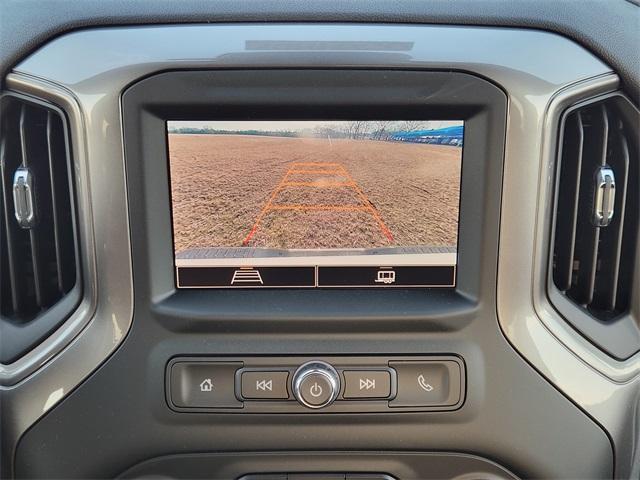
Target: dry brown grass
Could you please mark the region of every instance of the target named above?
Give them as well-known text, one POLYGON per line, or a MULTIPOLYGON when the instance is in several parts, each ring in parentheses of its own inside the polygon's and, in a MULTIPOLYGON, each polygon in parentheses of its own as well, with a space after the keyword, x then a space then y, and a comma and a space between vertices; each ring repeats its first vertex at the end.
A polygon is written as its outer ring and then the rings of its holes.
POLYGON ((191 135, 170 135, 172 195, 176 252, 197 247, 240 246, 261 218, 247 245, 274 248, 352 248, 386 246, 452 246, 456 244, 461 153, 460 147, 370 141, 333 140, 331 146, 327 140, 247 136, 191 135), (272 205, 328 205, 361 206, 366 205, 354 188, 331 186, 338 182, 349 182, 349 176, 356 182, 361 191, 393 236, 392 242, 386 235, 370 209, 361 211, 269 210, 259 216, 273 195, 272 205), (292 173, 287 178, 287 182, 310 182, 313 186, 284 186, 273 196, 274 191, 294 162, 336 163, 344 167, 345 174, 334 166, 320 167, 299 167, 326 173, 292 173))

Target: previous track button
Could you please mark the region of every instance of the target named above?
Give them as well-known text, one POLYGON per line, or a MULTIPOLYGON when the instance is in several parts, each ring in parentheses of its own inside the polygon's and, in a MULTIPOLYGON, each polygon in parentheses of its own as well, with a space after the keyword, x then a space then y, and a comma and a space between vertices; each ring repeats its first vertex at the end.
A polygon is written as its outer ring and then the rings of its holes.
POLYGON ((286 399, 289 397, 287 383, 289 371, 247 371, 245 370, 241 372, 241 394, 244 399, 286 399))

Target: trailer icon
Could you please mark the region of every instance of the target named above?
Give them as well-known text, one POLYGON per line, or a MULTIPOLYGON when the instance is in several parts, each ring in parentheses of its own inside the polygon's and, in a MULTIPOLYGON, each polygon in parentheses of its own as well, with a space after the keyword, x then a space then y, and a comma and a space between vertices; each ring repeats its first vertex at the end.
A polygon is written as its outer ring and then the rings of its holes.
POLYGON ((391 284, 395 283, 396 275, 396 271, 389 269, 382 269, 377 272, 377 277, 375 283, 391 284))

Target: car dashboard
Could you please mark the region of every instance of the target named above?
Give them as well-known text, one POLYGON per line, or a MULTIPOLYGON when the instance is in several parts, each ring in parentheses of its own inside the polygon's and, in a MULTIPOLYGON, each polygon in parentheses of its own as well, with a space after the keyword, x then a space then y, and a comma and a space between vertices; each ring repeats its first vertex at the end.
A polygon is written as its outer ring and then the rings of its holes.
POLYGON ((354 1, 355 14, 333 11, 310 18, 261 3, 254 8, 272 12, 259 22, 232 8, 221 21, 144 21, 144 16, 71 29, 40 43, 6 70, 1 96, 2 218, 2 301, 0 367, 2 478, 431 479, 638 478, 640 454, 640 239, 638 233, 640 197, 638 78, 567 36, 539 27, 455 21, 398 23, 360 3, 375 19, 358 20, 354 1))

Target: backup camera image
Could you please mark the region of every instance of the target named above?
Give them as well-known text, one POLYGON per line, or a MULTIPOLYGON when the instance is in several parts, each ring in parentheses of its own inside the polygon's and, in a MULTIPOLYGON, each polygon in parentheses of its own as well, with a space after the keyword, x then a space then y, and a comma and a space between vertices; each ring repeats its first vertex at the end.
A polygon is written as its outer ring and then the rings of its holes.
MULTIPOLYGON (((176 267, 254 267, 303 266, 315 268, 320 265, 336 267, 357 265, 388 269, 398 266, 456 266, 456 257, 463 135, 463 121, 400 121, 168 121, 168 138, 174 239, 176 267)), ((394 285, 399 272, 378 275, 374 271, 374 286, 394 285)), ((262 272, 259 284, 254 273, 249 273, 244 286, 265 285, 262 272)), ((201 278, 198 286, 210 286, 206 278, 201 278)), ((237 272, 228 270, 232 281, 237 272)))

